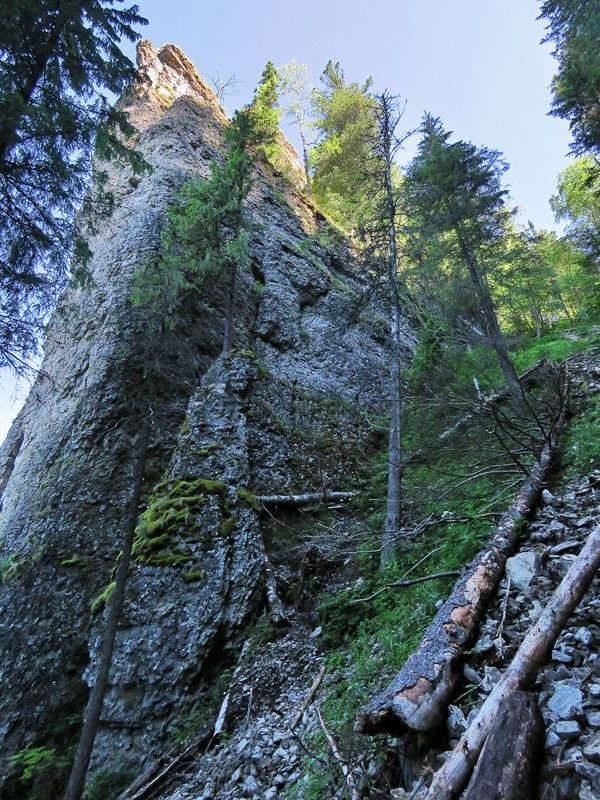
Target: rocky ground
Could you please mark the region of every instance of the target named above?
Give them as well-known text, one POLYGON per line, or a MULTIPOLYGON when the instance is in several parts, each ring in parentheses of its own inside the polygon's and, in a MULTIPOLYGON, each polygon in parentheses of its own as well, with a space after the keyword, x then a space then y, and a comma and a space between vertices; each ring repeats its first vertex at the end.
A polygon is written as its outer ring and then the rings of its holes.
MULTIPOLYGON (((227 734, 171 781, 171 787, 159 795, 165 800, 231 800, 246 798, 265 800, 289 796, 292 787, 302 782, 307 759, 315 759, 310 740, 319 728, 316 708, 331 685, 328 675, 299 721, 296 716, 324 662, 309 603, 296 610, 289 608, 290 626, 279 632, 268 628, 258 646, 250 643, 232 679, 227 734)), ((600 471, 545 493, 536 515, 524 531, 519 550, 508 562, 507 572, 464 668, 464 679, 451 706, 445 736, 417 762, 408 789, 385 789, 371 739, 360 737, 360 768, 366 796, 416 800, 425 795, 432 773, 440 767, 515 654, 517 648, 580 551, 591 529, 600 520, 600 471)), ((545 750, 538 786, 538 800, 592 800, 600 797, 600 575, 563 631, 532 689, 537 694, 546 726, 545 750)), ((341 516, 335 524, 310 546, 316 548, 314 563, 329 559, 333 566, 327 579, 329 590, 355 579, 346 557, 351 548, 348 522, 341 516)), ((288 583, 309 551, 304 544, 276 565, 279 577, 288 583)), ((340 769, 333 758, 322 769, 340 769)), ((387 740, 393 757, 397 740, 387 740)), ((594 374, 594 364, 584 364, 589 374, 594 374)), ((335 797, 347 796, 345 787, 335 797)))
MULTIPOLYGON (((529 527, 520 551, 510 560, 496 600, 481 630, 480 638, 464 666, 464 683, 450 711, 448 722, 448 746, 452 749, 511 660, 529 627, 534 623, 579 552, 592 525, 598 523, 600 504, 600 473, 594 473, 580 483, 574 484, 561 494, 544 491, 544 502, 529 527)), ((546 727, 546 745, 539 792, 539 800, 592 800, 600 795, 600 578, 596 577, 595 582, 564 630, 551 653, 551 658, 541 670, 534 688, 538 696, 546 727)), ((443 764, 450 751, 430 753, 423 770, 410 791, 398 790, 393 793, 394 798, 423 797, 427 789, 417 790, 418 783, 426 784, 432 772, 443 764)))

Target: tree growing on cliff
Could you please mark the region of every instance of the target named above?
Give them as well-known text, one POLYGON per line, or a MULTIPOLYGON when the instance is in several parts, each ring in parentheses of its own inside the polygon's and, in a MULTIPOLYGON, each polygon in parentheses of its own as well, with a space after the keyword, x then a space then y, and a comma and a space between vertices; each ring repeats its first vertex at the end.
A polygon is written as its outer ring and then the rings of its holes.
POLYGON ((244 212, 244 202, 252 185, 252 172, 259 154, 268 159, 278 135, 277 114, 273 113, 277 98, 275 89, 276 73, 270 61, 255 94, 253 103, 236 113, 223 135, 225 155, 222 160, 212 162, 209 176, 205 179, 197 178, 186 181, 179 193, 162 236, 163 252, 155 265, 137 274, 132 299, 135 305, 148 308, 151 326, 157 329, 173 327, 177 311, 186 296, 200 292, 208 279, 225 281, 226 293, 223 345, 223 353, 228 353, 232 346, 236 288, 238 271, 249 266, 248 225, 244 212))
POLYGON ((312 126, 309 120, 310 114, 311 100, 313 92, 308 83, 308 73, 306 65, 300 64, 293 60, 279 68, 280 80, 280 93, 284 99, 282 109, 287 119, 298 126, 302 147, 302 152, 307 194, 310 198, 312 191, 309 155, 309 143, 308 138, 309 130, 312 126))
POLYGON ((407 210, 420 237, 444 240, 457 254, 467 270, 478 300, 480 313, 488 340, 495 350, 511 396, 519 404, 523 402, 523 394, 500 327, 488 285, 483 275, 479 257, 486 248, 491 248, 502 238, 508 213, 505 208, 506 190, 501 187, 501 177, 507 166, 498 152, 463 141, 450 143, 450 132, 445 131, 440 120, 426 114, 422 126, 423 136, 416 155, 407 168, 404 185, 404 194, 407 210))
POLYGON ((106 191, 106 174, 100 171, 92 187, 90 181, 92 155, 106 161, 115 160, 141 170, 145 162, 122 141, 134 132, 123 113, 111 107, 106 93, 119 95, 133 80, 134 66, 118 47, 123 38, 133 42, 140 37, 134 26, 146 24, 135 5, 125 9, 115 8, 116 0, 63 0, 49 4, 40 0, 13 0, 2 5, 0 12, 0 363, 22 373, 26 368, 26 358, 37 350, 43 320, 67 280, 69 265, 77 272, 91 255, 74 216, 80 211, 82 221, 89 221, 111 211, 111 197, 106 191))

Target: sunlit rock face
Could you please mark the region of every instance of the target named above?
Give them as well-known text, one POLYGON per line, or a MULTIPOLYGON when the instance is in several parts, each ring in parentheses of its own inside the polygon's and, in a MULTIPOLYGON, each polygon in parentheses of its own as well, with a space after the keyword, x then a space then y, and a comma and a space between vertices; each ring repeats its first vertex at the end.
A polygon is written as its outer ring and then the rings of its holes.
MULTIPOLYGON (((386 404, 386 305, 378 299, 359 312, 366 284, 347 246, 293 184, 299 165, 293 154, 287 179, 260 165, 246 208, 252 222, 251 269, 238 277, 233 354, 221 357, 226 281, 216 278, 201 295, 185 299, 173 329, 161 342, 159 375, 147 397, 147 320, 129 300, 135 274, 160 257, 160 235, 175 193, 187 177, 208 175, 210 161, 220 157, 222 129, 228 123, 216 98, 178 47, 138 45, 138 80, 120 104, 138 130, 135 143, 153 169, 142 177, 108 166, 117 205, 115 213, 91 236, 93 286, 67 289, 50 325, 43 368, 0 453, 2 583, 0 587, 0 738, 4 758, 30 743, 62 749, 76 737, 88 691, 95 674, 104 613, 91 614, 90 605, 109 583, 126 529, 126 511, 140 454, 140 407, 152 406, 150 444, 145 462, 144 503, 148 504, 146 538, 138 536, 93 765, 107 765, 116 751, 137 767, 169 744, 175 720, 197 704, 224 664, 232 662, 248 627, 264 606, 261 519, 251 495, 344 485, 371 444, 366 412, 380 413, 386 404), (160 517, 171 501, 184 514, 168 522, 160 517)), ((4 797, 13 797, 9 779, 4 797)))

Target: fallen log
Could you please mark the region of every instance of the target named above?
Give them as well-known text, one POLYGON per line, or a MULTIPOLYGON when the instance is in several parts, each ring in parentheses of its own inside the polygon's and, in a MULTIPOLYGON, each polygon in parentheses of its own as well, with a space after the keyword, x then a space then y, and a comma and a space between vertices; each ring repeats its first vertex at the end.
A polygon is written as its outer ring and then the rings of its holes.
POLYGON ((338 492, 320 491, 322 492, 309 493, 298 495, 259 495, 255 498, 264 506, 286 506, 299 507, 309 505, 314 503, 323 504, 330 502, 348 500, 357 496, 358 492, 338 492))
POLYGON ((429 789, 427 800, 449 800, 459 795, 467 782, 498 713, 499 707, 503 700, 516 690, 525 687, 533 681, 540 666, 544 662, 570 616, 583 597, 600 566, 600 524, 590 533, 586 543, 548 603, 538 620, 529 630, 510 665, 483 704, 479 712, 445 763, 435 775, 429 789))
POLYGON ((442 606, 427 630, 420 644, 390 685, 359 712, 354 729, 361 733, 387 732, 395 735, 410 730, 418 732, 432 731, 440 724, 451 695, 461 675, 460 662, 465 651, 473 641, 482 615, 504 572, 506 562, 513 550, 524 520, 531 516, 537 504, 543 485, 551 466, 566 413, 564 407, 552 430, 539 458, 508 511, 503 515, 488 545, 478 553, 455 585, 451 595, 442 606))
POLYGON ((269 611, 270 619, 273 625, 277 627, 282 627, 289 624, 289 620, 277 591, 276 578, 273 566, 267 555, 265 553, 264 560, 265 589, 269 611))
POLYGON ((195 763, 196 757, 211 740, 211 729, 206 729, 194 742, 175 755, 177 748, 175 748, 162 757, 144 773, 137 780, 118 796, 116 800, 150 800, 154 798, 168 786, 176 777, 180 777, 183 771, 191 770, 195 763))
POLYGON ((502 701, 470 782, 461 800, 480 800, 484 798, 491 800, 532 800, 537 770, 544 743, 544 720, 533 694, 517 690, 502 701))

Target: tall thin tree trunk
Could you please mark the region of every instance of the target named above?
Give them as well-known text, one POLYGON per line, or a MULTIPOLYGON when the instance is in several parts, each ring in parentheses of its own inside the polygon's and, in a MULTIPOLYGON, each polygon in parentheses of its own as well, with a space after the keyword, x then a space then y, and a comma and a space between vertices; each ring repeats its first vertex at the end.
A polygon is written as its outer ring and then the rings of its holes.
POLYGON ((234 259, 232 260, 229 280, 224 327, 222 354, 226 355, 231 351, 233 332, 233 323, 236 297, 237 277, 237 265, 234 259))
POLYGON ((390 330, 391 338, 389 425, 388 446, 388 478, 386 508, 386 513, 380 557, 380 566, 383 571, 396 555, 398 531, 400 527, 402 510, 401 417, 400 354, 400 311, 399 307, 397 235, 395 217, 396 210, 391 177, 392 135, 390 123, 390 112, 385 95, 381 97, 382 133, 384 149, 386 206, 389 248, 388 274, 390 298, 390 330))
POLYGON ((305 174, 307 196, 312 197, 312 188, 310 175, 308 151, 303 121, 299 119, 299 127, 303 152, 303 162, 305 174))
POLYGON ((127 516, 124 541, 115 579, 115 586, 110 599, 100 654, 100 660, 95 682, 90 695, 84 717, 84 721, 71 773, 64 800, 80 800, 83 791, 99 723, 111 665, 118 624, 123 604, 132 548, 138 516, 145 463, 147 454, 150 430, 149 412, 144 417, 140 431, 139 448, 133 479, 133 488, 127 516))
POLYGON ((477 293, 482 314, 485 322, 487 335, 491 344, 496 351, 499 363, 511 395, 517 404, 522 404, 524 400, 524 394, 508 352, 498 321, 491 297, 487 286, 483 280, 474 257, 470 250, 458 224, 455 229, 458 239, 460 250, 477 293))

